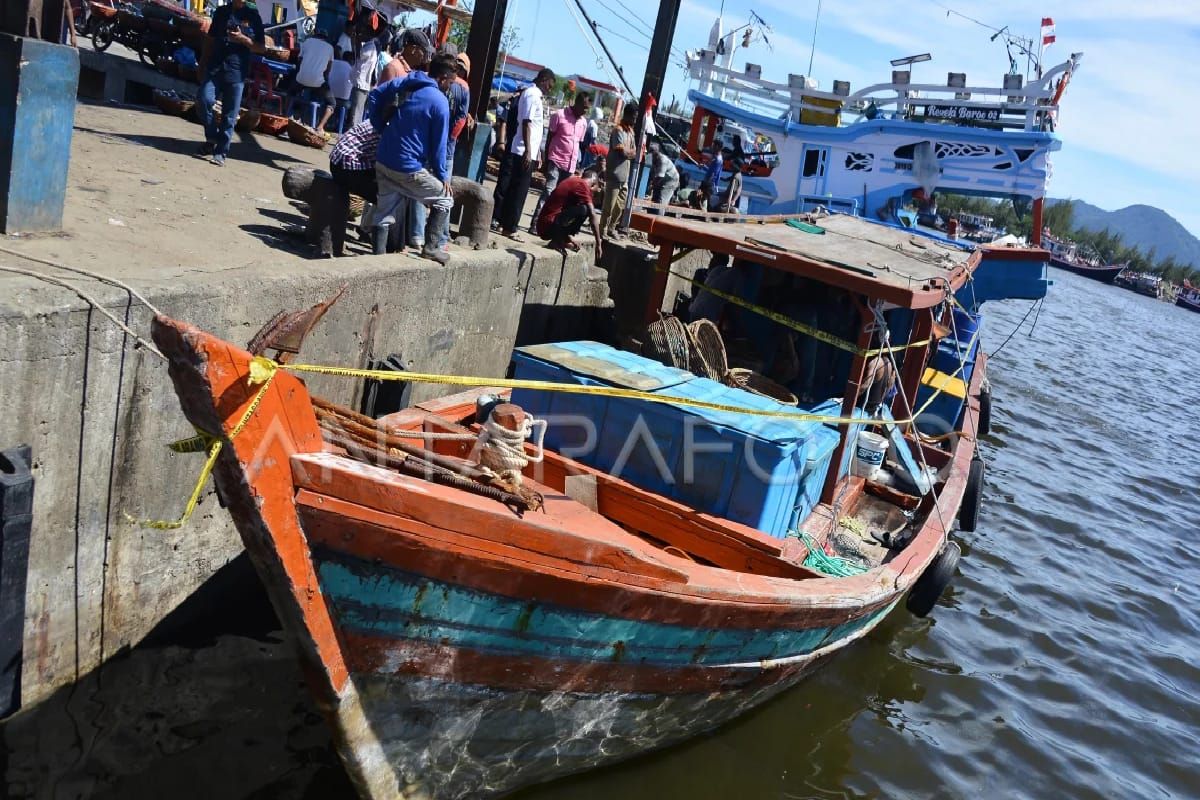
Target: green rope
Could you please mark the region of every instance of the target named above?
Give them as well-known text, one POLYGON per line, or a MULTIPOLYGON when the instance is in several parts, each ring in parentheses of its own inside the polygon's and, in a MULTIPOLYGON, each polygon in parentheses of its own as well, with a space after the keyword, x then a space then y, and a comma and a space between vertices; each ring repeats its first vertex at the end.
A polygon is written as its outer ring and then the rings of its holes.
POLYGON ((808 535, 802 532, 798 536, 808 548, 808 553, 803 562, 803 566, 826 575, 834 577, 850 577, 866 572, 867 568, 855 562, 845 558, 829 555, 808 535))

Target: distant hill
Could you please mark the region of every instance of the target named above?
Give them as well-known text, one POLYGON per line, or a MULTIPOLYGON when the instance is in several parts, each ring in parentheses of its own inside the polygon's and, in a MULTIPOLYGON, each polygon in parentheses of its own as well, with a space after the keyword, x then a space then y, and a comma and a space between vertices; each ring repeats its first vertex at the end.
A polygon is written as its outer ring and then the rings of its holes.
MULTIPOLYGON (((1171 254, 1179 264, 1190 264, 1200 269, 1200 241, 1181 224, 1167 213, 1155 207, 1144 205, 1134 205, 1114 211, 1107 211, 1082 201, 1074 200, 1073 218, 1075 227, 1095 231, 1108 230, 1122 235, 1124 244, 1138 247, 1144 253, 1148 253, 1151 247, 1155 248, 1155 257, 1160 260, 1171 254)), ((1050 199, 1050 204, 1064 202, 1060 199, 1050 199)))

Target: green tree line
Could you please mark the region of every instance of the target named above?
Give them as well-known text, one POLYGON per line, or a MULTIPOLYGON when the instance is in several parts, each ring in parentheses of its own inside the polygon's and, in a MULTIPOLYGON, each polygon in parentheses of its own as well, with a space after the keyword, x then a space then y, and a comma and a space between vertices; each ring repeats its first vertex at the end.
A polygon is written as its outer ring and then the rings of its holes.
MULTIPOLYGON (((1075 242, 1082 257, 1095 259, 1105 264, 1126 264, 1131 270, 1156 274, 1171 282, 1180 283, 1186 279, 1195 284, 1200 283, 1200 269, 1189 263, 1180 263, 1171 255, 1159 259, 1153 246, 1147 252, 1136 246, 1124 244, 1122 234, 1107 230, 1095 231, 1074 227, 1074 201, 1068 200, 1045 207, 1043 215, 1043 225, 1057 237, 1075 242)), ((1001 227, 1013 234, 1029 238, 1032 231, 1032 214, 1029 208, 1020 208, 1012 202, 940 193, 937 198, 940 213, 953 214, 964 212, 992 217, 997 227, 1001 227)))

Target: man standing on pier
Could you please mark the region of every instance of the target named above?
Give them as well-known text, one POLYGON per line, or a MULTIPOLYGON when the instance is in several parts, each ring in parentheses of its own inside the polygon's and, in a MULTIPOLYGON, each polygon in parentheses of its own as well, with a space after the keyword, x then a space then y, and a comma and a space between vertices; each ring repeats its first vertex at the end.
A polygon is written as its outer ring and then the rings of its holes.
POLYGON ((638 110, 635 104, 627 104, 623 111, 620 123, 611 133, 607 166, 603 212, 601 223, 603 235, 610 238, 615 238, 628 197, 628 184, 631 161, 636 154, 634 127, 637 117, 638 110))
POLYGON ((587 129, 587 116, 592 106, 592 95, 587 92, 578 92, 575 97, 572 106, 563 108, 551 115, 548 127, 548 137, 545 150, 546 156, 543 166, 545 185, 534 211, 531 231, 537 232, 538 218, 542 208, 560 181, 570 176, 575 172, 580 156, 580 142, 587 129))
POLYGON ((512 144, 499 176, 495 197, 501 200, 502 206, 498 215, 502 235, 517 241, 522 241, 517 231, 529 190, 531 176, 539 154, 545 121, 544 112, 544 95, 552 90, 556 79, 553 71, 545 67, 537 75, 533 83, 522 92, 519 99, 515 121, 516 129, 512 134, 512 144))
POLYGON ((204 44, 198 71, 203 81, 199 95, 200 115, 205 131, 205 141, 199 149, 198 155, 209 157, 214 165, 223 166, 229 151, 233 130, 239 114, 244 84, 248 77, 251 52, 264 52, 265 35, 262 19, 257 9, 247 4, 245 0, 233 0, 229 4, 218 8, 214 13, 204 44), (218 129, 214 107, 219 96, 222 104, 223 120, 218 129))

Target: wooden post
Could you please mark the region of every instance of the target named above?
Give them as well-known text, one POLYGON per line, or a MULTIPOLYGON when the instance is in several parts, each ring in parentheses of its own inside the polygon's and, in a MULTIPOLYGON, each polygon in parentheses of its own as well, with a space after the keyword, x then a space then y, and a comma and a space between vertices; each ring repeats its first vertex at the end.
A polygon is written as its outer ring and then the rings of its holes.
POLYGON ((1044 198, 1039 197, 1034 200, 1032 206, 1032 227, 1030 239, 1032 245, 1036 246, 1040 246, 1042 242, 1043 216, 1043 212, 1044 198))
MULTIPOLYGON (((851 418, 857 403, 859 390, 864 376, 867 360, 861 353, 871 347, 874 334, 870 327, 874 319, 868 305, 859 304, 861 329, 857 340, 858 352, 854 354, 840 414, 844 418, 851 418)), ((841 435, 839 442, 833 454, 821 497, 821 502, 829 504, 835 502, 839 481, 840 466, 849 443, 850 425, 843 424, 838 426, 841 435)))
POLYGON ((707 125, 704 136, 703 149, 708 150, 714 142, 716 134, 716 130, 719 120, 717 114, 710 114, 707 121, 707 125))
POLYGON ((687 150, 694 159, 698 160, 701 150, 701 140, 700 142, 701 131, 706 113, 702 107, 696 106, 694 109, 692 121, 687 144, 687 150))
MULTIPOLYGON (((897 419, 910 417, 914 409, 907 406, 905 398, 915 405, 917 393, 927 360, 928 351, 937 343, 932 343, 923 347, 911 348, 904 351, 901 373, 898 377, 900 390, 893 402, 892 413, 897 419)), ((916 310, 913 324, 909 338, 909 343, 922 341, 931 338, 933 327, 933 308, 916 310)))
POLYGON ((674 249, 673 242, 664 242, 660 247, 655 272, 652 277, 644 316, 644 320, 647 325, 657 320, 664 300, 674 249))

